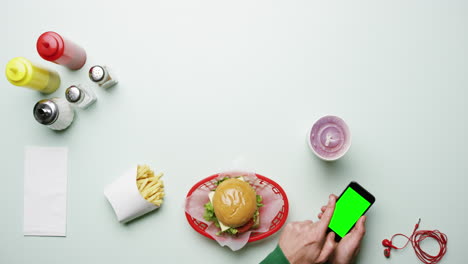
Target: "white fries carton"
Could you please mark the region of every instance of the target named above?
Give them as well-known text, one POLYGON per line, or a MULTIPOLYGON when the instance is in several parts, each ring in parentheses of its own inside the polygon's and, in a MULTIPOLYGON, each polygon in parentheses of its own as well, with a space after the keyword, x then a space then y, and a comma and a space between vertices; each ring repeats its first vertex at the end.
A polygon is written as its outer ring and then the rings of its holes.
POLYGON ((160 207, 143 198, 138 189, 136 180, 137 178, 137 165, 105 188, 103 193, 113 208, 119 222, 126 223, 160 207))

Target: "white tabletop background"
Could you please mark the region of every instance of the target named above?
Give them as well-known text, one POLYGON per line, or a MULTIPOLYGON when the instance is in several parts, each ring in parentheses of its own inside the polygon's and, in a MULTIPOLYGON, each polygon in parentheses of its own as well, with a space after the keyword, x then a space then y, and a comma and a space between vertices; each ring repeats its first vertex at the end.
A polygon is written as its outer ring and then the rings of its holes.
MULTIPOLYGON (((367 231, 358 263, 419 263, 412 248, 393 253, 390 261, 383 258, 381 240, 399 232, 410 234, 418 218, 422 218, 421 229, 439 229, 449 237, 447 256, 439 263, 463 263, 466 257, 467 182, 468 160, 467 88, 468 80, 468 2, 463 0, 325 1, 73 1, 18 1, 4 1, 0 10, 1 62, 4 66, 12 57, 21 56, 60 72, 62 79, 61 88, 51 96, 11 85, 4 77, 0 78, 2 124, 1 128, 0 241, 0 263, 258 263, 276 246, 279 234, 252 244, 235 253, 198 234, 186 222, 183 206, 185 196, 192 185, 203 178, 236 165, 255 171, 277 181, 287 192, 290 203, 289 221, 314 219, 330 193, 339 193, 352 180, 358 181, 378 199, 368 213, 367 231), (23 170, 25 146, 67 146, 69 151, 67 238, 23 237, 23 170), (168 195, 162 208, 127 225, 119 224, 103 193, 103 188, 132 166, 145 163, 163 172, 168 195), (100 99, 86 111, 78 111, 73 125, 66 131, 57 133, 36 123, 32 115, 32 106, 41 98, 63 95, 65 87, 78 83, 92 85, 100 99), (306 133, 316 119, 325 114, 339 115, 348 123, 354 140, 349 151, 339 162, 327 163, 316 158, 305 143, 306 133), (49 29, 62 34, 87 49, 88 61, 81 71, 71 71, 41 59, 35 49, 37 37, 49 29), (104 90, 89 82, 86 71, 94 64, 110 65, 120 81, 114 89, 104 90)), ((429 241, 423 245, 431 252, 436 252, 435 244, 429 241)))

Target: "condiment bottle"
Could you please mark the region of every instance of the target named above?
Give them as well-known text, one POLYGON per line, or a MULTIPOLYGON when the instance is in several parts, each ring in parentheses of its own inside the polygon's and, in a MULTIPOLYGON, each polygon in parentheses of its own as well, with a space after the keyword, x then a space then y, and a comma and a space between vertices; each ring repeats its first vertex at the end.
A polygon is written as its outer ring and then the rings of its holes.
POLYGON ((86 61, 86 53, 84 49, 78 45, 56 33, 56 32, 49 31, 42 34, 38 39, 36 45, 37 50, 40 56, 44 59, 66 67, 72 70, 77 70, 83 67, 86 61))
POLYGON ((97 100, 97 98, 95 94, 92 90, 85 86, 81 85, 73 85, 66 89, 65 93, 65 97, 68 102, 74 106, 84 109, 91 105, 92 104, 97 100))
POLYGON ((96 65, 92 67, 91 67, 89 71, 89 76, 92 81, 98 83, 98 85, 104 88, 109 88, 113 86, 118 83, 117 79, 115 78, 108 68, 109 67, 96 65))
POLYGON ((46 99, 38 101, 34 107, 33 112, 35 118, 39 123, 48 127, 54 130, 62 130, 67 128, 73 122, 74 116, 74 110, 66 100, 62 98, 54 98, 50 99, 46 99))
POLYGON ((14 85, 19 86, 25 87, 45 93, 51 93, 55 91, 59 88, 60 84, 60 78, 57 72, 52 70, 47 69, 36 65, 32 63, 28 60, 22 57, 16 57, 9 61, 6 67, 5 73, 8 81, 14 85))

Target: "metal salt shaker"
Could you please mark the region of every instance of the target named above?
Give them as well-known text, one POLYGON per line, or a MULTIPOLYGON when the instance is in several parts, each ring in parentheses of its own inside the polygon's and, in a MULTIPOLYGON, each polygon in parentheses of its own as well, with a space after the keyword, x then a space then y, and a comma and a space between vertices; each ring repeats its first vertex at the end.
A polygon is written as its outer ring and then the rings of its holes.
POLYGON ((77 107, 83 109, 94 103, 97 99, 96 95, 95 94, 92 90, 85 86, 81 85, 73 85, 66 89, 65 94, 65 98, 66 98, 68 102, 77 107))
POLYGON ((54 130, 61 130, 65 129, 73 122, 74 116, 74 110, 66 100, 62 98, 54 98, 50 99, 46 99, 38 101, 34 107, 33 112, 34 117, 39 123, 48 127, 54 130))
POLYGON ((110 71, 106 66, 94 65, 96 66, 91 67, 89 71, 89 76, 92 81, 98 83, 101 87, 105 88, 109 88, 113 86, 118 83, 118 82, 110 71))

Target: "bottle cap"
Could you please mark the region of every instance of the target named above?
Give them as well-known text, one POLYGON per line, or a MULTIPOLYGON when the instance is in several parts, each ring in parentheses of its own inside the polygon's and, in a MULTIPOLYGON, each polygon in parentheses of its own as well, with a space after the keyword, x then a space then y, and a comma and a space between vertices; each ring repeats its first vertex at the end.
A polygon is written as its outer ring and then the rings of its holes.
POLYGON ((50 61, 55 61, 63 55, 64 49, 64 42, 62 38, 59 34, 49 31, 51 32, 46 32, 41 35, 38 39, 36 45, 37 50, 40 56, 44 59, 50 61))
POLYGON ((94 82, 98 82, 103 80, 105 75, 105 69, 102 67, 98 65, 94 65, 96 66, 91 67, 89 71, 89 75, 90 79, 94 82))
POLYGON ((32 77, 32 71, 33 71, 31 62, 28 60, 22 57, 17 57, 12 59, 7 63, 5 71, 6 76, 10 83, 17 86, 23 86, 27 84, 30 80, 32 77))
POLYGON ((73 85, 66 89, 65 96, 68 102, 74 103, 79 102, 82 97, 82 91, 76 86, 73 85))
POLYGON ((47 99, 42 100, 38 101, 34 107, 33 112, 35 118, 40 124, 47 125, 53 124, 57 119, 59 114, 58 110, 58 106, 51 100, 47 99))

